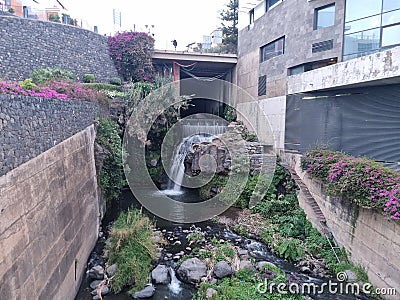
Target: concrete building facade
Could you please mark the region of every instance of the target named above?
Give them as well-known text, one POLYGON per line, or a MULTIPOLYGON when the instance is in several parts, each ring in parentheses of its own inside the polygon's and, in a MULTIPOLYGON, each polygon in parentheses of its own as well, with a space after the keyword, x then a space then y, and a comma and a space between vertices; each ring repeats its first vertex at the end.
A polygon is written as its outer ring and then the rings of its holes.
MULTIPOLYGON (((254 103, 263 108, 263 113, 269 118, 275 139, 276 150, 297 150, 307 146, 288 149, 287 144, 288 128, 305 128, 305 119, 300 123, 290 123, 290 110, 298 110, 297 105, 287 105, 289 98, 296 94, 307 93, 317 93, 331 91, 332 96, 339 87, 342 93, 350 93, 349 89, 400 83, 394 61, 390 58, 399 51, 395 47, 400 45, 400 1, 387 0, 254 0, 239 2, 239 24, 237 84, 251 95, 254 103)), ((308 132, 313 138, 315 145, 319 143, 328 144, 332 138, 328 129, 324 136, 312 131, 308 132)), ((291 139, 290 143, 300 143, 301 134, 289 132, 291 139)), ((328 124, 329 120, 321 118, 321 126, 328 124)), ((384 96, 377 106, 384 105, 384 96)), ((346 145, 339 144, 346 148, 336 149, 347 151, 346 145)), ((315 111, 315 115, 322 114, 322 111, 315 111)), ((399 125, 395 119, 393 125, 399 125)), ((298 99, 308 98, 299 96, 298 99)), ((400 156, 395 161, 400 161, 400 156)))

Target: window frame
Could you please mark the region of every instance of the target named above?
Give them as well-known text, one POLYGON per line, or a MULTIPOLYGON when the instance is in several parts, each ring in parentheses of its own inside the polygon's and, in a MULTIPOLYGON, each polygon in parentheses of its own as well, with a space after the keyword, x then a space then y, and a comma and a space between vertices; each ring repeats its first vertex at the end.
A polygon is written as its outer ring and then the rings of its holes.
POLYGON ((314 30, 318 30, 324 28, 328 28, 334 26, 335 26, 336 12, 336 2, 332 2, 332 3, 322 6, 318 7, 314 9, 314 30), (333 24, 325 27, 318 28, 318 12, 322 10, 333 6, 334 8, 334 17, 333 24))
POLYGON ((271 0, 265 0, 265 12, 267 12, 271 9, 275 7, 281 3, 283 2, 283 0, 279 0, 275 3, 271 5, 269 5, 269 1, 271 0))
MULTIPOLYGON (((285 46, 286 36, 282 36, 260 47, 260 60, 259 58, 260 64, 274 58, 275 57, 280 56, 285 54, 285 46), (282 53, 280 54, 275 55, 270 57, 270 58, 264 60, 264 56, 263 49, 264 49, 269 46, 273 45, 282 40, 283 42, 282 53)), ((275 52, 276 54, 276 51, 275 52)))

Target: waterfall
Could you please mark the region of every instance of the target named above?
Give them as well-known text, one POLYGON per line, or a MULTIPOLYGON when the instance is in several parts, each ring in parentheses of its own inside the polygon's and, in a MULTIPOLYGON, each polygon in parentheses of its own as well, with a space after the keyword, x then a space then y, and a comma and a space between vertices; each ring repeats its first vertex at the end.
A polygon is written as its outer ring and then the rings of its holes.
POLYGON ((215 119, 195 119, 185 119, 185 122, 181 126, 182 141, 174 151, 169 171, 170 178, 167 189, 163 191, 164 194, 172 196, 184 194, 181 187, 184 176, 184 160, 188 152, 193 143, 211 142, 214 137, 222 134, 226 131, 227 127, 226 121, 217 120, 215 119))
POLYGON ((171 267, 169 267, 169 272, 171 280, 171 281, 168 286, 169 290, 174 294, 176 295, 180 293, 182 291, 182 287, 180 286, 181 282, 176 277, 174 269, 171 267))
POLYGON ((169 174, 171 178, 168 184, 168 189, 162 192, 168 195, 179 195, 183 193, 181 187, 184 175, 185 175, 184 171, 184 160, 189 150, 193 143, 211 142, 214 136, 207 134, 196 134, 191 136, 184 139, 175 150, 171 164, 170 170, 169 174))

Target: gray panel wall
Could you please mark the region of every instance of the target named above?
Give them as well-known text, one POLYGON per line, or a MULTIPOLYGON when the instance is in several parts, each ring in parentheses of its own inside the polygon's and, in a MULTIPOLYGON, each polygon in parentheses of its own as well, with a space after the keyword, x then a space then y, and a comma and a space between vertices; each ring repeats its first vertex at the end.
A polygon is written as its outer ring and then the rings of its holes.
POLYGON ((393 162, 400 162, 400 85, 383 86, 355 89, 338 90, 333 92, 287 95, 285 146, 285 150, 296 150, 303 153, 315 146, 326 146, 330 149, 342 151, 357 156, 366 156, 378 161, 393 162))

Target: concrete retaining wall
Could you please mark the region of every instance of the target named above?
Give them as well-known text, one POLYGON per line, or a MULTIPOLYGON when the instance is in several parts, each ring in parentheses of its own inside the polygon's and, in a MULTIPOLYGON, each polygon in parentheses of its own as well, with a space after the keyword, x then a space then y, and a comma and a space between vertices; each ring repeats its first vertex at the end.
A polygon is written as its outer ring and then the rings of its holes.
POLYGON ((31 97, 10 95, 0 95, 0 177, 14 168, 44 152, 62 141, 91 125, 97 116, 103 114, 107 114, 107 110, 104 106, 97 103, 82 101, 47 99, 31 97))
POLYGON ((73 299, 78 290, 88 257, 96 242, 99 223, 97 185, 94 157, 95 130, 93 125, 84 130, 8 173, 0 178, 0 299, 73 299))
POLYGON ((33 70, 44 67, 59 68, 72 71, 77 77, 77 79, 82 79, 84 74, 89 73, 95 75, 97 81, 103 81, 107 82, 111 77, 118 77, 118 74, 112 61, 108 54, 106 37, 90 31, 67 25, 51 22, 5 16, 0 16, 0 78, 11 80, 21 80, 27 78, 33 70))
MULTIPOLYGON (((400 292, 400 224, 383 215, 381 212, 371 209, 360 207, 345 199, 338 197, 331 197, 324 194, 323 189, 323 185, 317 180, 311 179, 306 173, 301 171, 300 162, 301 155, 287 153, 283 155, 285 162, 293 167, 306 185, 321 209, 327 221, 327 224, 340 246, 344 247, 347 251, 351 260, 356 264, 364 267, 367 272, 369 280, 375 287, 382 288, 394 288, 398 291, 396 296, 381 296, 385 299, 398 299, 400 292)), ((307 214, 308 219, 318 228, 320 225, 308 204, 303 194, 300 192, 298 196, 300 204, 304 209, 307 214)))

